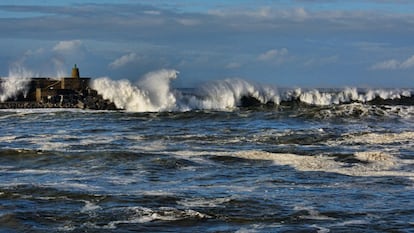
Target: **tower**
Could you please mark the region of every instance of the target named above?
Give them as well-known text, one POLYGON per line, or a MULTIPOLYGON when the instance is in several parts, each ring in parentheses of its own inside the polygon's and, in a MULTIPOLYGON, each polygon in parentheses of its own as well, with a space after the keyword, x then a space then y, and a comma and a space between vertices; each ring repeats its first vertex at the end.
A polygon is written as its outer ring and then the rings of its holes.
POLYGON ((79 72, 79 68, 78 70, 76 63, 72 69, 72 78, 80 78, 79 72))

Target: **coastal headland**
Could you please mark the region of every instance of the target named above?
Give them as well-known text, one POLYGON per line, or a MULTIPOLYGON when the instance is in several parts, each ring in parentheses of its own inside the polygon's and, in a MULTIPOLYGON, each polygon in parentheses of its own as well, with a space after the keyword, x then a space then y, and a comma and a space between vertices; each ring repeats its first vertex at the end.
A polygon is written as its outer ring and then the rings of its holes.
MULTIPOLYGON (((75 64, 73 68, 71 77, 54 78, 46 77, 39 77, 27 79, 24 83, 18 85, 25 85, 21 89, 4 97, 0 102, 0 109, 27 108, 74 108, 100 110, 115 110, 119 109, 110 100, 106 100, 95 90, 90 87, 91 77, 80 77, 79 69, 75 64)), ((11 87, 7 84, 8 80, 5 78, 0 78, 0 93, 10 91, 11 87)))

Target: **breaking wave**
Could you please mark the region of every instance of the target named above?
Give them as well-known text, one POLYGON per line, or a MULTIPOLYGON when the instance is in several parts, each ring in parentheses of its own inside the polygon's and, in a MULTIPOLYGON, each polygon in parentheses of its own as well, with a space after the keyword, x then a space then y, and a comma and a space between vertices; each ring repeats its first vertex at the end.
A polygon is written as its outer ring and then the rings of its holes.
POLYGON ((271 86, 256 84, 240 79, 228 79, 211 82, 190 90, 172 89, 171 82, 178 77, 178 71, 174 70, 166 70, 161 70, 149 73, 135 84, 132 83, 128 80, 112 80, 107 77, 97 79, 93 81, 92 86, 95 89, 106 99, 112 100, 118 108, 133 112, 185 111, 194 110, 232 110, 241 107, 251 107, 268 106, 272 107, 281 105, 286 106, 300 105, 305 106, 327 106, 354 103, 389 105, 414 105, 414 100, 412 97, 412 90, 408 89, 362 89, 354 88, 332 89, 304 89, 300 88, 290 89, 281 89, 271 86))
POLYGON ((92 82, 92 87, 98 91, 104 98, 114 102, 117 107, 128 111, 139 112, 176 111, 203 110, 226 110, 233 109, 241 105, 244 96, 250 96, 264 103, 272 101, 273 102, 279 101, 279 96, 276 92, 276 88, 256 86, 246 81, 237 79, 228 79, 209 83, 199 88, 194 89, 190 92, 185 92, 171 88, 171 81, 177 78, 178 71, 174 70, 166 70, 161 70, 149 73, 140 80, 135 85, 128 80, 112 80, 107 77, 97 79, 92 82))
POLYGON ((97 79, 92 82, 92 88, 96 89, 105 99, 108 99, 115 103, 117 107, 128 111, 143 112, 171 111, 176 110, 176 94, 170 89, 170 82, 177 77, 178 72, 174 70, 161 70, 149 73, 134 86, 129 80, 122 80, 114 81, 107 77, 97 79))
MULTIPOLYGON (((193 89, 174 89, 171 82, 178 77, 179 72, 172 69, 162 69, 147 74, 135 83, 128 80, 113 80, 108 77, 93 79, 91 87, 105 98, 111 101, 119 108, 131 112, 154 112, 204 110, 227 111, 239 108, 265 107, 270 108, 276 108, 280 106, 297 107, 307 107, 312 106, 334 108, 345 108, 341 109, 334 109, 338 112, 355 111, 359 108, 363 112, 370 111, 367 105, 409 106, 396 111, 406 115, 411 115, 414 104, 413 89, 361 89, 357 88, 327 89, 279 88, 269 85, 263 85, 240 79, 227 79, 209 82, 193 89), (363 107, 356 105, 346 106, 354 103, 363 105, 363 107)), ((9 76, 0 83, 0 102, 17 99, 19 95, 27 95, 30 77, 34 77, 33 73, 23 68, 18 67, 10 70, 9 76)))
POLYGON ((3 102, 10 99, 15 99, 20 94, 27 95, 28 88, 28 84, 30 83, 31 78, 33 74, 25 69, 21 68, 15 68, 11 70, 10 70, 7 78, 3 79, 3 81, 0 81, 0 102, 3 102))

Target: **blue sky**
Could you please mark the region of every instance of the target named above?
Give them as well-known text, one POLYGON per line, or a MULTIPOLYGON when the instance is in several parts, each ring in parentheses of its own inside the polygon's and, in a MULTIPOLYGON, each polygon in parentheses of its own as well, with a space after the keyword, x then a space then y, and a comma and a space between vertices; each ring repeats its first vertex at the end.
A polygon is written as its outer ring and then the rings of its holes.
POLYGON ((81 74, 94 77, 108 76, 114 79, 125 79, 136 80, 148 72, 164 68, 180 70, 180 77, 174 81, 174 86, 189 87, 213 80, 229 78, 240 78, 264 84, 287 87, 341 87, 346 86, 369 87, 414 87, 414 1, 408 0, 278 0, 199 1, 191 0, 174 1, 168 0, 79 1, 75 0, 59 1, 14 1, 2 0, 0 6, 0 76, 7 76, 10 70, 19 67, 41 76, 54 76, 69 72, 75 62, 81 69, 81 74))

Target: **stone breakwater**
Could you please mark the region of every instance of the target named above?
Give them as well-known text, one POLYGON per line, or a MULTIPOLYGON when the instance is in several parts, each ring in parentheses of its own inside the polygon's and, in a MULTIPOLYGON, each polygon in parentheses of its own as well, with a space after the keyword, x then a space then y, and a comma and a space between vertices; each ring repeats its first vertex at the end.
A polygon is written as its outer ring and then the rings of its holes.
POLYGON ((4 79, 0 79, 0 109, 27 108, 74 108, 98 110, 117 110, 118 108, 110 101, 105 99, 95 90, 90 87, 90 82, 91 78, 85 77, 80 77, 78 67, 75 65, 72 69, 72 77, 52 78, 44 78, 40 77, 36 78, 27 78, 11 77, 4 79))
POLYGON ((38 102, 36 101, 12 101, 0 102, 0 109, 6 109, 29 108, 77 108, 81 109, 102 110, 118 110, 115 104, 110 101, 105 99, 94 90, 89 90, 82 92, 76 92, 72 94, 67 95, 53 96, 44 100, 38 102))

